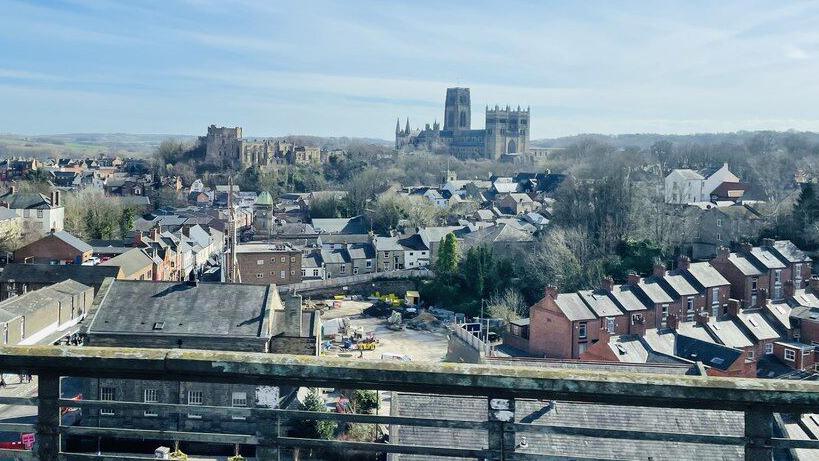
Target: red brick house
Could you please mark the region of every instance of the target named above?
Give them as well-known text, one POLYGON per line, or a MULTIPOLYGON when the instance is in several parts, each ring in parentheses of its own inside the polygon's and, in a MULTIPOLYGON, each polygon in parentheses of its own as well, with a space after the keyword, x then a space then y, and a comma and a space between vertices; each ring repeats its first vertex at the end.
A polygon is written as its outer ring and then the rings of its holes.
POLYGON ((15 261, 21 263, 56 264, 81 264, 91 259, 93 254, 93 248, 88 244, 68 233, 64 231, 57 231, 49 234, 42 238, 22 247, 14 252, 15 261))
POLYGON ((817 368, 815 347, 814 346, 796 342, 780 341, 773 344, 773 354, 783 363, 796 370, 807 371, 816 370, 817 368))

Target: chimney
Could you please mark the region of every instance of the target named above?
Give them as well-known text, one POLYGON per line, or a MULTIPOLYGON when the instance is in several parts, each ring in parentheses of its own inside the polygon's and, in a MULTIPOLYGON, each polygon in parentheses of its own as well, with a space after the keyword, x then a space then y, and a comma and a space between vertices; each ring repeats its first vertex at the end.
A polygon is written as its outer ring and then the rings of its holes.
POLYGON ((13 195, 14 193, 15 195, 16 191, 17 191, 16 186, 12 185, 9 189, 9 193, 13 195))
POLYGON ((740 249, 745 253, 750 253, 753 247, 750 243, 744 242, 740 244, 740 249))
POLYGON ((150 229, 150 239, 153 241, 157 241, 159 240, 160 232, 160 226, 156 226, 150 229))
POLYGON ((819 275, 813 275, 810 279, 808 283, 810 290, 813 294, 819 294, 819 275))
POLYGON ((759 290, 758 300, 757 302, 757 306, 762 307, 763 307, 767 306, 769 298, 768 294, 768 290, 767 290, 763 288, 759 290))
POLYGON ((690 262, 691 262, 689 257, 685 255, 681 255, 678 259, 678 269, 687 271, 690 267, 690 262))
POLYGON ((601 285, 601 289, 605 291, 610 292, 613 290, 614 282, 613 278, 610 276, 605 276, 602 280, 601 285))
POLYGON ((632 316, 631 333, 632 335, 636 335, 642 337, 645 335, 646 328, 645 321, 643 314, 635 314, 632 316))
POLYGON ((667 318, 667 327, 672 330, 676 331, 678 328, 679 324, 679 320, 677 314, 669 314, 667 318))
POLYGON ((285 322, 284 335, 292 337, 301 337, 302 325, 302 296, 297 294, 287 294, 284 303, 285 310, 284 314, 285 318, 285 322))
POLYGON ((765 238, 763 239, 762 240, 762 246, 765 247, 769 248, 774 246, 775 242, 775 240, 770 238, 765 238))
POLYGON ((656 277, 661 277, 665 276, 666 272, 666 267, 664 263, 660 262, 657 262, 653 267, 653 275, 656 277))
POLYGON ((636 272, 632 271, 630 271, 627 276, 627 283, 632 286, 635 286, 639 284, 641 280, 641 278, 636 272))
POLYGON ((735 299, 729 299, 727 307, 727 313, 729 317, 733 318, 737 318, 740 310, 740 304, 739 300, 735 299))
POLYGON ((558 293, 557 288, 557 287, 553 285, 549 285, 545 287, 544 292, 544 297, 550 298, 552 299, 556 299, 558 293))
POLYGON ((695 321, 697 325, 704 326, 709 323, 710 316, 708 312, 704 310, 699 312, 698 312, 695 317, 695 321))
POLYGON ((784 282, 784 294, 785 298, 790 298, 794 296, 795 292, 795 285, 793 281, 792 280, 788 280, 784 282))
POLYGON ((728 258, 730 254, 730 250, 729 248, 724 246, 720 246, 717 250, 717 258, 718 260, 723 262, 727 261, 728 258))

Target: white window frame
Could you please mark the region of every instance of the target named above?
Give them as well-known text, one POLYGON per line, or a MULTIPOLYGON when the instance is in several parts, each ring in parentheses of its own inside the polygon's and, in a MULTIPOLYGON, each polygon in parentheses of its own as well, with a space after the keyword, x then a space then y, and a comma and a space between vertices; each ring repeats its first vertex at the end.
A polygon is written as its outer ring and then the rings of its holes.
POLYGON ((686 320, 689 321, 693 321, 694 319, 695 314, 694 301, 694 297, 689 296, 686 300, 686 320))
MULTIPOLYGON (((105 401, 116 401, 116 388, 108 386, 104 386, 100 388, 100 400, 105 401)), ((105 408, 100 408, 99 413, 102 416, 110 416, 115 415, 115 411, 111 409, 105 408)))
POLYGON ((789 349, 784 349, 784 355, 783 353, 784 358, 786 361, 795 362, 796 354, 795 350, 789 349))
POLYGON ((264 265, 264 260, 262 259, 258 259, 257 261, 257 265, 264 265))
POLYGON ((719 306, 720 302, 719 295, 720 289, 719 287, 716 287, 712 288, 712 298, 711 302, 712 306, 719 306))
POLYGON ((664 325, 668 318, 669 312, 669 304, 663 304, 661 307, 661 321, 663 325, 664 325))
MULTIPOLYGON (((187 394, 187 405, 192 406, 199 406, 203 405, 204 397, 203 391, 199 390, 189 390, 187 394)), ((201 419, 203 415, 188 413, 187 416, 190 419, 201 419)))
MULTIPOLYGON (((154 388, 146 388, 143 392, 143 403, 159 403, 158 394, 158 389, 154 388)), ((146 409, 144 412, 144 416, 149 417, 155 417, 159 414, 154 410, 150 410, 146 409)))
POLYGON ((766 343, 764 346, 764 350, 766 355, 770 355, 773 354, 774 350, 774 346, 773 343, 766 343))
MULTIPOLYGON (((244 408, 248 407, 247 396, 247 392, 231 392, 231 407, 244 408)), ((230 418, 233 420, 245 420, 247 417, 234 415, 230 418)))
POLYGON ((578 339, 587 339, 588 335, 588 327, 587 322, 580 322, 578 325, 578 339))
POLYGON ((752 348, 748 350, 748 358, 750 359, 754 359, 755 357, 755 352, 753 348, 752 348))

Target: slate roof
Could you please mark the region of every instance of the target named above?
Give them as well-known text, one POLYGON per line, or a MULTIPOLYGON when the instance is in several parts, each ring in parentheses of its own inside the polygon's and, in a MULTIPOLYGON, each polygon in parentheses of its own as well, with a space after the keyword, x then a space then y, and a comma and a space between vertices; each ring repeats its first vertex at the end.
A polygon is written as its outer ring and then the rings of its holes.
POLYGON ((18 192, 14 194, 8 192, 0 197, 0 201, 7 202, 10 209, 47 209, 51 208, 51 202, 49 198, 42 194, 38 193, 32 193, 18 192))
POLYGON ((302 268, 320 268, 323 262, 320 251, 312 251, 302 256, 302 268))
POLYGON ((61 240, 67 244, 81 252, 90 252, 94 249, 87 243, 72 235, 67 232, 63 231, 56 231, 51 234, 52 236, 61 240))
POLYGON ((697 263, 691 263, 686 272, 690 274, 695 281, 703 288, 709 288, 730 285, 730 282, 726 279, 708 262, 699 262, 697 263))
POLYGON ((501 222, 495 225, 486 227, 467 234, 463 237, 464 246, 475 246, 487 243, 489 244, 503 242, 521 243, 522 242, 530 242, 534 239, 530 233, 517 228, 507 223, 501 222))
POLYGON ((402 251, 405 249, 400 245, 398 237, 375 237, 374 242, 376 251, 402 251))
POLYGON ((686 179, 698 179, 696 180, 706 179, 701 174, 693 170, 689 169, 675 169, 674 171, 678 173, 683 177, 686 179))
POLYGON ((682 334, 678 334, 676 338, 675 351, 675 355, 694 361, 699 361, 708 366, 722 370, 727 370, 741 356, 742 352, 736 349, 686 336, 682 334))
MULTIPOLYGON (((515 418, 517 422, 564 427, 582 427, 608 429, 735 436, 742 436, 744 429, 743 413, 739 412, 618 406, 558 401, 550 408, 550 403, 536 400, 518 399, 515 406, 515 418)), ((580 455, 595 459, 645 459, 648 454, 656 461, 741 460, 744 456, 742 447, 701 444, 643 441, 561 435, 542 432, 519 433, 516 438, 526 437, 528 447, 515 450, 520 452, 573 459, 580 455)), ((391 416, 397 416, 484 421, 487 417, 486 398, 395 393, 391 405, 391 416)), ((411 426, 395 426, 391 431, 391 443, 460 448, 487 448, 487 431, 411 426)), ((438 461, 452 458, 402 454, 397 456, 396 460, 425 460, 438 461)))
POLYGON ((596 318, 595 314, 588 307, 577 293, 561 293, 556 296, 555 302, 558 307, 570 321, 581 320, 592 320, 596 318))
POLYGON ((607 292, 600 290, 593 291, 591 290, 582 290, 578 292, 578 294, 594 313, 599 317, 610 317, 622 315, 622 313, 613 300, 609 297, 607 292))
POLYGON ((140 248, 134 248, 103 263, 99 266, 115 266, 121 269, 124 277, 128 277, 140 271, 153 264, 153 260, 140 248))
POLYGON ((771 250, 784 261, 792 263, 809 262, 813 260, 807 255, 807 253, 797 247, 794 243, 789 240, 780 240, 775 242, 771 250))
POLYGON ((421 236, 417 234, 414 234, 410 236, 400 239, 399 242, 400 244, 408 249, 412 250, 421 251, 426 251, 430 249, 425 245, 421 236))
POLYGON ((738 348, 753 347, 753 343, 749 339, 732 319, 725 319, 723 320, 712 320, 708 322, 707 326, 710 332, 723 344, 729 347, 738 348))
POLYGON ((751 250, 751 256, 760 264, 764 267, 768 269, 781 269, 786 267, 784 263, 772 253, 766 249, 758 247, 753 247, 751 250))
POLYGON ((41 289, 30 291, 24 294, 7 299, 0 303, 0 322, 6 322, 20 316, 29 314, 44 308, 50 307, 59 302, 71 304, 71 297, 82 293, 90 288, 90 287, 69 279, 41 289))
POLYGON ((780 337, 776 330, 763 315, 761 309, 746 309, 740 311, 738 314, 738 319, 753 336, 758 341, 773 339, 779 339, 780 337))
POLYGON ((0 283, 15 282, 19 283, 54 284, 70 279, 88 286, 93 286, 97 291, 106 277, 116 277, 119 272, 119 268, 105 265, 91 266, 77 265, 21 264, 13 263, 5 266, 4 270, 0 273, 0 283))
POLYGON ((349 255, 345 249, 332 250, 322 249, 320 252, 321 257, 325 264, 338 264, 349 263, 350 259, 349 255))
POLYGON ((759 270, 754 263, 744 256, 740 254, 735 253, 731 253, 728 257, 729 262, 731 262, 743 275, 748 276, 755 276, 762 275, 762 271, 759 270))
POLYGON ((674 300, 666 290, 659 282, 657 278, 652 276, 641 280, 637 286, 638 289, 654 304, 659 304, 672 303, 674 300))
POLYGON ((696 288, 691 285, 682 272, 677 271, 667 272, 663 279, 674 292, 679 296, 692 296, 698 294, 699 292, 696 288))
POLYGON ((612 290, 611 294, 618 306, 627 312, 646 310, 648 307, 640 300, 635 288, 626 284, 621 285, 615 285, 612 290))
POLYGON ((312 219, 312 225, 315 230, 320 233, 351 234, 366 234, 368 229, 366 227, 362 216, 356 216, 358 217, 346 218, 318 218, 312 219))
POLYGON ((144 334, 176 334, 239 337, 256 337, 265 336, 267 332, 263 321, 267 313, 271 286, 243 284, 199 283, 196 287, 185 283, 115 280, 110 286, 89 327, 89 334, 106 332, 144 334))
POLYGON ((764 308, 769 315, 776 323, 779 328, 787 331, 791 329, 790 315, 792 308, 785 302, 780 302, 770 301, 764 308))

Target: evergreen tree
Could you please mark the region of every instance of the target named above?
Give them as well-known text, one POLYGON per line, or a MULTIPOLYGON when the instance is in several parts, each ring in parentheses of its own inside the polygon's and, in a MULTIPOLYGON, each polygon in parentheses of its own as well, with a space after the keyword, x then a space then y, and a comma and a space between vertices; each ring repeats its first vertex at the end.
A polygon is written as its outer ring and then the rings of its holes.
POLYGON ((442 239, 440 247, 438 251, 438 259, 436 265, 436 269, 443 277, 450 277, 457 272, 460 257, 457 239, 453 233, 449 233, 442 239))
MULTIPOLYGON (((334 438, 336 427, 336 422, 329 420, 305 420, 301 428, 302 436, 309 438, 316 438, 328 440, 334 438)), ((303 411, 322 412, 327 412, 323 399, 317 390, 311 389, 308 393, 303 402, 299 404, 299 409, 303 411)))

